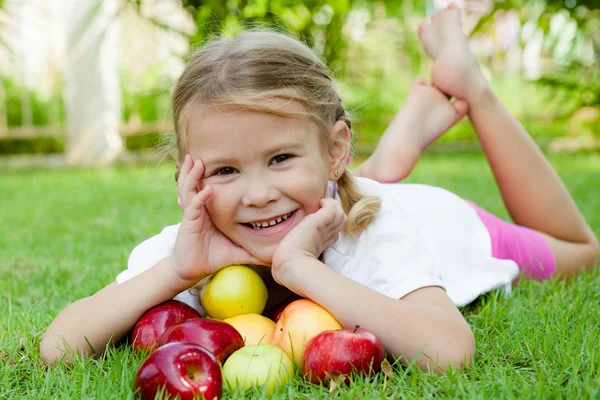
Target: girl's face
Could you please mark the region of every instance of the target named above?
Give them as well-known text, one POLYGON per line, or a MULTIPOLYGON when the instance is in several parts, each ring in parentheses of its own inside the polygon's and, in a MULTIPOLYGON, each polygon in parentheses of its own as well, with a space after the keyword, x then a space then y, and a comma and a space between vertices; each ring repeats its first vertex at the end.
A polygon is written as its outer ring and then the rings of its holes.
MULTIPOLYGON (((205 172, 201 184, 202 188, 207 185, 213 186, 215 195, 206 203, 207 210, 216 227, 233 241, 264 262, 270 263, 277 247, 285 235, 306 216, 318 210, 320 201, 325 195, 329 178, 333 175, 332 153, 317 124, 310 117, 283 117, 270 114, 246 111, 207 110, 196 112, 190 108, 187 128, 189 151, 194 160, 200 159, 205 164, 205 172)), ((288 112, 307 112, 300 103, 277 100, 268 103, 288 112)))

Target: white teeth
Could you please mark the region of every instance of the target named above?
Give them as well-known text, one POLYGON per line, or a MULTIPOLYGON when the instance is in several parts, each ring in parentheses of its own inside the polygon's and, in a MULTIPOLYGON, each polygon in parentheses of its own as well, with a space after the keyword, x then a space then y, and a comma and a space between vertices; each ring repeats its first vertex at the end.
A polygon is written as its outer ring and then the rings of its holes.
POLYGON ((289 214, 267 222, 249 222, 248 224, 252 226, 255 229, 262 229, 266 227, 273 226, 284 221, 289 218, 292 214, 294 212, 290 212, 289 214))

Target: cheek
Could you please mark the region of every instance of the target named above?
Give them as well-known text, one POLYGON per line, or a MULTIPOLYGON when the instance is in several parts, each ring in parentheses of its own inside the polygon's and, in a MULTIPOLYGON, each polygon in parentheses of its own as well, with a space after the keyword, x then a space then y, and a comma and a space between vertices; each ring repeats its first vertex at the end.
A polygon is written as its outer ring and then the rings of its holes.
POLYGON ((313 213, 318 210, 320 201, 325 195, 327 186, 326 181, 316 181, 313 179, 307 179, 304 181, 296 181, 295 189, 299 198, 304 204, 307 213, 313 213))
POLYGON ((232 196, 228 196, 226 192, 215 186, 215 189, 214 193, 210 200, 206 203, 206 208, 214 224, 219 230, 223 230, 231 220, 232 216, 235 212, 235 202, 232 196))

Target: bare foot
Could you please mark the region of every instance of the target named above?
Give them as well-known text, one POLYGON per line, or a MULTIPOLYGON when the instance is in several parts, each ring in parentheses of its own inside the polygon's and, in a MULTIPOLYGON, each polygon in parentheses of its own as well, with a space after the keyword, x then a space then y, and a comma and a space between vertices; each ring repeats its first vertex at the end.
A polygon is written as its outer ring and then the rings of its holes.
POLYGON ((432 83, 449 96, 464 99, 470 104, 475 104, 478 98, 487 88, 488 84, 481 71, 475 58, 470 51, 467 38, 462 30, 460 10, 453 3, 447 8, 436 12, 429 21, 422 22, 418 30, 418 34, 425 50, 434 61, 432 76, 432 83))
POLYGON ((458 99, 452 102, 438 89, 428 82, 421 78, 417 78, 413 83, 409 94, 402 108, 396 115, 384 134, 373 154, 364 163, 354 170, 355 175, 365 177, 386 183, 397 182, 408 176, 417 162, 419 157, 426 147, 466 115, 468 108, 467 102, 458 99))

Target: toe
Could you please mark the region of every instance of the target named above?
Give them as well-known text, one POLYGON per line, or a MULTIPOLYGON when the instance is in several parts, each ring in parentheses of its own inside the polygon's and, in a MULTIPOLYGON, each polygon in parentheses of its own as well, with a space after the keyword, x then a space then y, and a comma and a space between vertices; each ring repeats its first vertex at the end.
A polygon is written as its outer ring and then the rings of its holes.
POLYGON ((419 24, 417 32, 420 39, 423 40, 422 37, 422 36, 426 35, 426 31, 430 28, 430 24, 429 21, 425 20, 419 24))
POLYGON ((434 59, 438 56, 436 46, 437 42, 435 34, 429 21, 425 20, 419 26, 418 30, 418 34, 419 38, 423 45, 424 49, 429 56, 434 59))
POLYGON ((469 107, 467 101, 461 99, 457 99, 452 102, 452 105, 455 111, 459 118, 459 119, 463 117, 467 114, 469 107))
POLYGON ((461 21, 461 11, 459 7, 454 3, 451 3, 445 10, 446 18, 456 20, 454 21, 460 23, 461 21))

